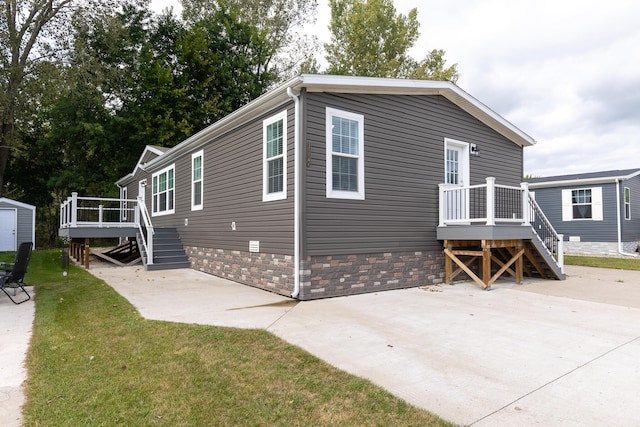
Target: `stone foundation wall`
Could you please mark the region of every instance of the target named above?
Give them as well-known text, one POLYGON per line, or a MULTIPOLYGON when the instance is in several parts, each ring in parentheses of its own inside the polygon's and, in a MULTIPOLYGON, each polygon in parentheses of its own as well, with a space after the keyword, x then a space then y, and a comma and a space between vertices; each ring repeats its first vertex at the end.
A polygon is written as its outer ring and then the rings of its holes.
MULTIPOLYGON (((618 252, 618 242, 578 242, 564 241, 564 250, 565 254, 570 255, 602 256, 621 256, 618 252)), ((638 243, 639 242, 623 242, 623 251, 629 253, 635 253, 638 243)))
POLYGON ((289 296, 294 288, 294 272, 293 257, 289 255, 260 253, 186 246, 185 251, 193 269, 241 283, 289 296))
POLYGON ((412 287, 444 282, 444 256, 442 252, 400 252, 395 253, 319 256, 309 257, 301 263, 301 288, 300 299, 305 300, 412 287))

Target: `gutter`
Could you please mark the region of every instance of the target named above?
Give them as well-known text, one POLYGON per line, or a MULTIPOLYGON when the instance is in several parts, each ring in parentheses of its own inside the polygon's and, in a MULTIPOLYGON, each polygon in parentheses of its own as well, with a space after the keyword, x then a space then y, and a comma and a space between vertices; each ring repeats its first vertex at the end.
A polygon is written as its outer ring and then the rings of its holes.
POLYGON ((301 109, 299 95, 295 95, 291 87, 287 87, 287 95, 293 99, 294 103, 294 169, 294 289, 291 295, 292 298, 298 298, 300 291, 300 208, 301 202, 300 198, 301 188, 301 170, 300 127, 301 109))
POLYGON ((619 193, 620 185, 620 178, 616 178, 616 196, 617 218, 617 235, 618 253, 622 255, 629 256, 637 257, 637 254, 629 253, 623 251, 623 248, 621 234, 621 222, 622 220, 620 212, 620 191, 619 193))

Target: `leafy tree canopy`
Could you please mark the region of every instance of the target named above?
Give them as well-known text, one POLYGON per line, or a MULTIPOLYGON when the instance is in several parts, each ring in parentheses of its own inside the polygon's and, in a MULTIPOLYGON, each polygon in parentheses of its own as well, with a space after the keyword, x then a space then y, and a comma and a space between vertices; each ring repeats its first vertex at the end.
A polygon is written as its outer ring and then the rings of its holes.
POLYGON ((327 72, 329 74, 381 77, 426 79, 458 81, 457 64, 445 69, 444 50, 432 50, 423 60, 418 62, 409 55, 409 51, 415 44, 419 36, 419 25, 416 8, 411 9, 407 15, 397 14, 392 0, 330 0, 331 18, 329 28, 331 32, 331 42, 325 45, 329 66, 327 72))

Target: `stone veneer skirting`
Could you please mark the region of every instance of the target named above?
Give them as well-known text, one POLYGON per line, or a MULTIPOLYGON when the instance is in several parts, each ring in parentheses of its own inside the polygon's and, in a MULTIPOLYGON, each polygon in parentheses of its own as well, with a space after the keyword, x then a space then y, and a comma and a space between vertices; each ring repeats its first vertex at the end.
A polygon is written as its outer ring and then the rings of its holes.
POLYGON ((205 248, 186 246, 185 251, 193 269, 241 283, 289 296, 294 291, 294 272, 293 257, 289 255, 258 253, 230 250, 205 248))
MULTIPOLYGON (((564 241, 564 251, 566 255, 611 256, 620 256, 618 249, 618 242, 589 242, 579 241, 581 242, 564 241)), ((623 251, 629 253, 635 253, 638 246, 638 242, 634 241, 632 242, 623 242, 623 251)))
POLYGON ((301 263, 301 294, 300 298, 305 300, 328 297, 348 295, 442 283, 444 279, 444 257, 442 252, 402 252, 348 255, 311 256, 301 263))
MULTIPOLYGON (((418 252, 407 252, 318 256, 311 256, 301 261, 301 271, 299 299, 306 300, 364 293, 442 283, 444 279, 444 257, 442 252, 418 252)), ((258 253, 186 246, 185 250, 194 269, 241 283, 289 296, 294 288, 294 274, 293 257, 289 255, 258 253)))

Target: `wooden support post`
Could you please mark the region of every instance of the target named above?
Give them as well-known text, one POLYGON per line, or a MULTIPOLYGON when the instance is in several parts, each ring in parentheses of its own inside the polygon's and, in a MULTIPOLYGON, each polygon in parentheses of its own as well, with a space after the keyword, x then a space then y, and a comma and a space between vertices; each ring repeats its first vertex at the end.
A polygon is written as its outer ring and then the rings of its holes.
POLYGON ((89 269, 90 249, 89 241, 90 239, 89 238, 85 238, 84 253, 84 264, 86 269, 89 269))
POLYGON ((523 272, 524 270, 523 266, 524 266, 524 246, 522 243, 517 246, 517 250, 519 251, 520 255, 517 259, 516 262, 516 277, 515 279, 518 284, 522 283, 524 274, 523 272))
MULTIPOLYGON (((445 282, 446 284, 450 284, 453 278, 452 271, 452 261, 450 257, 445 254, 445 282)), ((445 240, 444 245, 444 246, 446 250, 450 250, 451 246, 447 240, 445 240)))
POLYGON ((490 286, 489 282, 491 278, 491 247, 484 247, 482 255, 482 263, 481 267, 482 275, 482 280, 485 285, 485 288, 489 288, 490 286))

